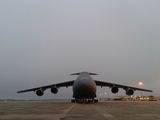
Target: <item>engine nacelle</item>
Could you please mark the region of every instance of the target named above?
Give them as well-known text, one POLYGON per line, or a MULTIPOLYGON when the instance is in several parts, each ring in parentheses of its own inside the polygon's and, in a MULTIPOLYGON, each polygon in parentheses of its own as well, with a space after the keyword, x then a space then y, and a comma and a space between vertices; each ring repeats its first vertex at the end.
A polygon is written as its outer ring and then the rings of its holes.
POLYGON ((36 93, 38 96, 42 96, 44 94, 43 90, 40 90, 40 89, 36 91, 36 93))
POLYGON ((111 92, 115 94, 116 93, 120 90, 119 89, 118 87, 112 87, 111 90, 111 92))
POLYGON ((56 87, 52 87, 51 90, 52 93, 54 94, 58 93, 58 88, 56 87))
POLYGON ((129 95, 133 95, 134 94, 134 90, 133 90, 129 88, 129 89, 126 90, 126 94, 129 95))

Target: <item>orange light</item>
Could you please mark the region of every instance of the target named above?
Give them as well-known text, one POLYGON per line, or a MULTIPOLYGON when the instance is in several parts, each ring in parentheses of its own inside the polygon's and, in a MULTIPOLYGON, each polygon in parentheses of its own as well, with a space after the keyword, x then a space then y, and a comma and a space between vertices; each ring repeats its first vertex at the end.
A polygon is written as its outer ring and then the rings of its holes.
POLYGON ((143 83, 141 82, 139 82, 139 85, 143 85, 143 83))

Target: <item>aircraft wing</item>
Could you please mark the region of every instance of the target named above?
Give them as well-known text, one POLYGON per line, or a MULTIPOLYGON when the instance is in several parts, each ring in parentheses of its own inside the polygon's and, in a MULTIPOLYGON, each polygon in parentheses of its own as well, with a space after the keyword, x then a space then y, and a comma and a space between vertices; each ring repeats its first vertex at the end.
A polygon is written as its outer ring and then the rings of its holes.
POLYGON ((44 86, 39 87, 25 90, 19 91, 17 93, 27 92, 31 91, 35 91, 40 89, 45 90, 49 88, 51 88, 55 86, 58 88, 60 87, 64 87, 73 86, 73 84, 75 80, 70 81, 61 83, 59 83, 50 85, 44 86))
POLYGON ((134 87, 123 85, 112 83, 100 81, 94 80, 97 86, 99 86, 104 87, 102 86, 109 87, 113 87, 114 86, 119 88, 128 89, 129 88, 134 90, 135 91, 136 90, 150 92, 154 92, 152 90, 144 89, 134 87))

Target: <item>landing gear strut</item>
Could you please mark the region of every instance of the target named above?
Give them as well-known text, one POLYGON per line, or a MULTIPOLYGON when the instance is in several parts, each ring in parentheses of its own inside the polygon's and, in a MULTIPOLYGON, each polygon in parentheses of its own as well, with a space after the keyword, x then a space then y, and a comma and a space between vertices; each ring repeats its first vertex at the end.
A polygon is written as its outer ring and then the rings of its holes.
POLYGON ((76 101, 77 100, 73 99, 72 98, 71 103, 75 103, 76 101))

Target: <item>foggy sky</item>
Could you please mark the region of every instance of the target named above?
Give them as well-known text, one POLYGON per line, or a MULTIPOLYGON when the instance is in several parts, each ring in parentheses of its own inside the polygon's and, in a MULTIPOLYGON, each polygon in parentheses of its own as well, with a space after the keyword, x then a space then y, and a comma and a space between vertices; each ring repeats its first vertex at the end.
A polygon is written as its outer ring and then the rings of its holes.
MULTIPOLYGON (((70 0, 66 1, 46 0, 48 1, 36 0, 33 1, 29 0, 25 1, 17 0, 1 0, 0 3, 0 99, 5 98, 33 99, 36 98, 72 98, 72 87, 66 88, 60 88, 58 94, 54 95, 51 93, 49 89, 45 91, 44 96, 39 97, 33 92, 24 93, 18 94, 16 91, 37 87, 76 79, 77 76, 71 76, 68 74, 84 71, 98 73, 98 76, 92 76, 94 79, 102 81, 110 82, 144 88, 153 90, 153 93, 142 92, 143 95, 151 95, 160 96, 160 24, 160 13, 159 0, 136 0, 132 1, 124 0, 119 1, 105 0, 98 1, 94 0, 84 0, 78 1, 70 0), (138 82, 143 82, 143 86, 138 86, 138 82)), ((97 96, 101 93, 107 92, 107 97, 110 97, 118 95, 125 95, 125 91, 121 89, 119 93, 115 95, 111 93, 110 89, 106 87, 101 88, 97 87, 97 96)), ((136 91, 134 95, 139 95, 140 91, 136 91)))

